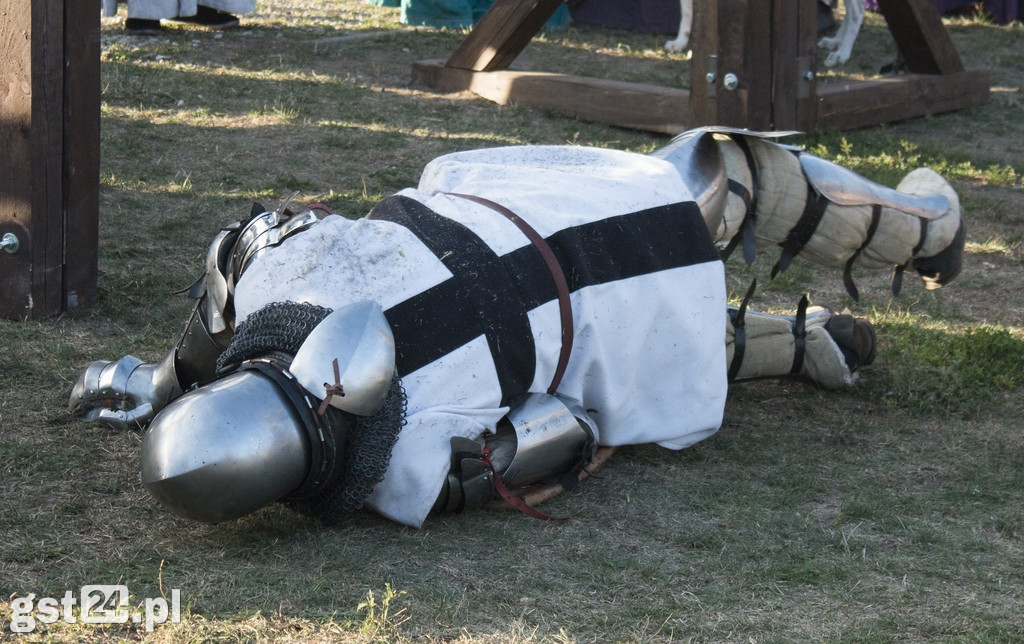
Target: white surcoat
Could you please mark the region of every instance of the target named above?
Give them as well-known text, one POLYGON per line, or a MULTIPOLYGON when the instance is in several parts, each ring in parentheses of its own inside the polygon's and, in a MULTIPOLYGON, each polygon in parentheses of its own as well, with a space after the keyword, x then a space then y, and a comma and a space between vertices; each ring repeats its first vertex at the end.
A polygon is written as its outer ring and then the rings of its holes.
POLYGON ((481 196, 513 211, 555 247, 569 283, 574 335, 569 362, 556 392, 581 404, 597 425, 599 445, 654 443, 679 450, 713 434, 720 425, 726 394, 726 300, 723 270, 688 190, 673 165, 651 157, 619 151, 565 146, 526 146, 462 152, 438 158, 426 166, 417 189, 402 190, 390 203, 426 205, 427 219, 459 234, 426 243, 414 228, 375 215, 355 220, 332 215, 254 260, 237 284, 235 299, 237 322, 272 301, 306 302, 334 309, 365 300, 377 301, 394 327, 399 354, 398 371, 408 397, 407 423, 401 430, 385 477, 366 504, 384 516, 412 526, 421 526, 438 495, 450 465, 452 437, 476 438, 493 429, 508 410, 509 393, 546 392, 554 374, 562 343, 559 303, 548 271, 517 274, 517 257, 537 265, 535 247, 513 223, 490 208, 450 193, 481 196), (673 257, 662 264, 647 265, 647 257, 661 253, 667 247, 673 257), (536 289, 511 287, 504 281, 537 282, 536 289), (587 256, 585 246, 599 242, 601 251, 587 256), (675 227, 684 214, 689 226, 675 227))

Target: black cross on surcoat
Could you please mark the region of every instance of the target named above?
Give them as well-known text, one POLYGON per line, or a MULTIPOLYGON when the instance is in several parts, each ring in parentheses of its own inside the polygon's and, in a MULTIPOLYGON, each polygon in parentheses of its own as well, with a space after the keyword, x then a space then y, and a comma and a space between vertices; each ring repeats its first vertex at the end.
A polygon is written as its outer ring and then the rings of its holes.
MULTIPOLYGON (((527 312, 558 297, 550 272, 537 249, 531 244, 500 256, 466 226, 436 213, 415 199, 395 195, 381 201, 366 217, 400 224, 413 232, 452 274, 450 278, 384 311, 395 337, 398 375, 407 375, 483 335, 487 340, 505 402, 527 392, 534 379, 537 354, 527 312)), ((564 272, 571 292, 589 286, 720 259, 696 204, 685 201, 560 230, 546 239, 564 272)))

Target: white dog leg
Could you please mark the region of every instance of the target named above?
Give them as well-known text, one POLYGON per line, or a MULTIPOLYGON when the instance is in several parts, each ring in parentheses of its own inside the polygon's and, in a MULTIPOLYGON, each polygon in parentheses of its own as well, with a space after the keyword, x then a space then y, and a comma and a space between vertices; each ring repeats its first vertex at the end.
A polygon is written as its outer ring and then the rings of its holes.
POLYGON ((845 0, 845 15, 835 37, 822 38, 819 42, 819 46, 831 52, 825 60, 826 68, 844 64, 848 61, 863 22, 865 13, 864 0, 845 0))
POLYGON ((682 52, 687 50, 692 24, 692 20, 693 0, 680 0, 681 17, 679 29, 676 38, 665 43, 664 47, 667 51, 674 52, 682 52))

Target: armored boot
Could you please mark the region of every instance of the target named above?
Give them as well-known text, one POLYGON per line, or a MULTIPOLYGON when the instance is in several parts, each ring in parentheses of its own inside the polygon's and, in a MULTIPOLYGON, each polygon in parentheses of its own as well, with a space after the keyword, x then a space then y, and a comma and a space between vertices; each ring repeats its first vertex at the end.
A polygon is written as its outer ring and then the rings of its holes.
POLYGON ((836 314, 820 307, 809 307, 805 296, 801 301, 795 316, 773 315, 746 310, 748 297, 740 307, 730 307, 727 328, 727 358, 729 362, 728 378, 730 382, 769 377, 797 377, 809 380, 827 389, 835 389, 853 384, 857 378, 856 369, 872 364, 875 356, 876 341, 873 327, 867 320, 846 314, 836 314))

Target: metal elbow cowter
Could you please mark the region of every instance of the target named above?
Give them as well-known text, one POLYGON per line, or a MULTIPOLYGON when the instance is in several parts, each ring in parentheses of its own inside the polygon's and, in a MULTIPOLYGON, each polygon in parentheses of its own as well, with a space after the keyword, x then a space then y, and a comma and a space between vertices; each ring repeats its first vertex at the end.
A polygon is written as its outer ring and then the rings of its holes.
POLYGON ((542 393, 530 393, 517 400, 492 434, 488 434, 477 441, 461 438, 452 438, 452 465, 433 508, 434 513, 460 512, 482 506, 498 496, 498 484, 495 478, 500 478, 502 487, 514 491, 539 482, 559 483, 568 488, 579 473, 592 459, 598 438, 596 426, 585 410, 573 401, 542 393))

